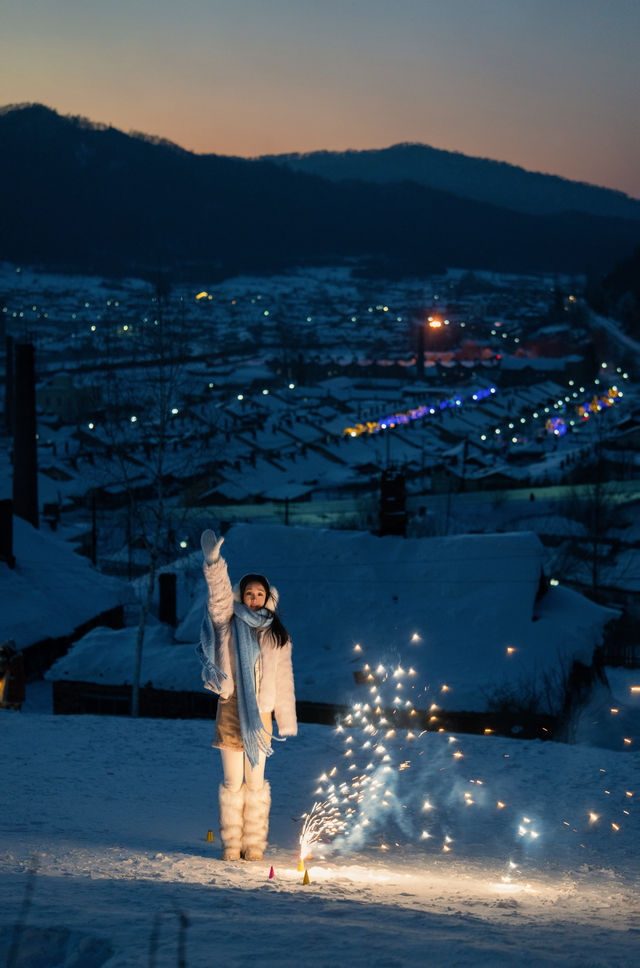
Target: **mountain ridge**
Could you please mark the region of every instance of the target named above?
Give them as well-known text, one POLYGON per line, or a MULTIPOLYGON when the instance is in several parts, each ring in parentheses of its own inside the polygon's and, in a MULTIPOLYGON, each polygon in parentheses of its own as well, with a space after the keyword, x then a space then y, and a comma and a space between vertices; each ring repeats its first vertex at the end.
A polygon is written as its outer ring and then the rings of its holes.
POLYGON ((399 142, 386 148, 374 149, 349 149, 343 152, 326 150, 257 156, 262 159, 334 180, 353 179, 380 182, 409 180, 433 188, 531 214, 548 214, 577 210, 595 214, 640 219, 640 201, 619 190, 570 179, 558 175, 534 171, 506 162, 433 147, 419 142, 399 142))
POLYGON ((101 272, 144 273, 160 267, 184 274, 227 275, 242 271, 269 271, 297 265, 370 260, 380 271, 420 276, 450 266, 508 271, 583 272, 590 266, 604 273, 640 242, 640 221, 598 216, 578 212, 549 215, 520 213, 409 182, 377 184, 364 181, 333 181, 266 160, 195 154, 163 139, 131 134, 77 117, 61 115, 42 105, 27 105, 0 110, 0 259, 64 269, 68 267, 101 272))

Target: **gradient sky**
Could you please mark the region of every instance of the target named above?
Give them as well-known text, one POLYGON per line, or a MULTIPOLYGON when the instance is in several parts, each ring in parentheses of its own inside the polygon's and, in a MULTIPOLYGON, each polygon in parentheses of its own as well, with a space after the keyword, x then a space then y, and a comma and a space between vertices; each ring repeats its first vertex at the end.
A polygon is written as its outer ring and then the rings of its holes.
POLYGON ((40 101, 65 114, 77 114, 121 128, 160 135, 194 151, 247 156, 319 149, 380 148, 402 141, 418 141, 437 147, 496 159, 621 190, 640 198, 640 0, 173 0, 32 0, 0 0, 0 104, 40 101))

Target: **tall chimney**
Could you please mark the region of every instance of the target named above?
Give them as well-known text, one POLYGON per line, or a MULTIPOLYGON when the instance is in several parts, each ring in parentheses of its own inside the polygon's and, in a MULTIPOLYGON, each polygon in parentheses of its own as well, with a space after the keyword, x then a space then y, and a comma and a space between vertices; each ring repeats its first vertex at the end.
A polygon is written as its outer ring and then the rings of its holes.
POLYGON ((35 388, 35 355, 33 343, 15 343, 14 421, 14 445, 13 490, 14 513, 38 528, 37 454, 35 388))

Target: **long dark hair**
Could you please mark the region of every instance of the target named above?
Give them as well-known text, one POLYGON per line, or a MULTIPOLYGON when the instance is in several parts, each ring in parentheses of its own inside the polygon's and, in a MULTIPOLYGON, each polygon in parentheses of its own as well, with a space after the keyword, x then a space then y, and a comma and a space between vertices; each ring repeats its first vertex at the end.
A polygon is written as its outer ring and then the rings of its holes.
POLYGON ((276 612, 269 609, 267 609, 273 617, 270 630, 276 640, 276 645, 280 648, 284 647, 289 640, 289 635, 285 627, 276 612))

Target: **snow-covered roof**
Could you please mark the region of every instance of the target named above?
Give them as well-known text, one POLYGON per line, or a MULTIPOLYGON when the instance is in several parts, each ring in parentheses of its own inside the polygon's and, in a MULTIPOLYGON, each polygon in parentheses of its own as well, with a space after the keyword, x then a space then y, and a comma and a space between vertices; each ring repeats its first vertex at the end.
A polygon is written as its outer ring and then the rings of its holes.
MULTIPOLYGON (((233 579, 251 570, 266 574, 280 591, 281 616, 293 639, 297 699, 325 702, 346 702, 355 694, 366 700, 366 686, 356 686, 353 674, 368 662, 374 667, 380 662, 414 666, 422 680, 423 702, 457 710, 483 711, 496 699, 514 689, 540 687, 544 675, 577 657, 588 663, 612 612, 563 587, 552 587, 536 605, 542 567, 542 545, 535 534, 467 535, 439 538, 377 537, 365 532, 349 532, 239 523, 227 532, 223 549, 233 579)), ((194 578, 192 603, 177 630, 175 645, 170 631, 159 626, 151 635, 143 659, 142 680, 163 689, 190 690, 201 688, 198 662, 194 654, 205 604, 205 580, 194 578)), ((115 683, 130 682, 135 642, 135 628, 120 632, 94 631, 52 667, 47 678, 115 683)))
POLYGON ((18 517, 13 517, 15 569, 0 561, 0 599, 2 619, 2 641, 13 637, 18 648, 24 648, 46 638, 53 638, 71 634, 79 625, 132 598, 129 586, 96 570, 87 559, 70 550, 69 545, 49 531, 48 526, 39 531, 18 517))

